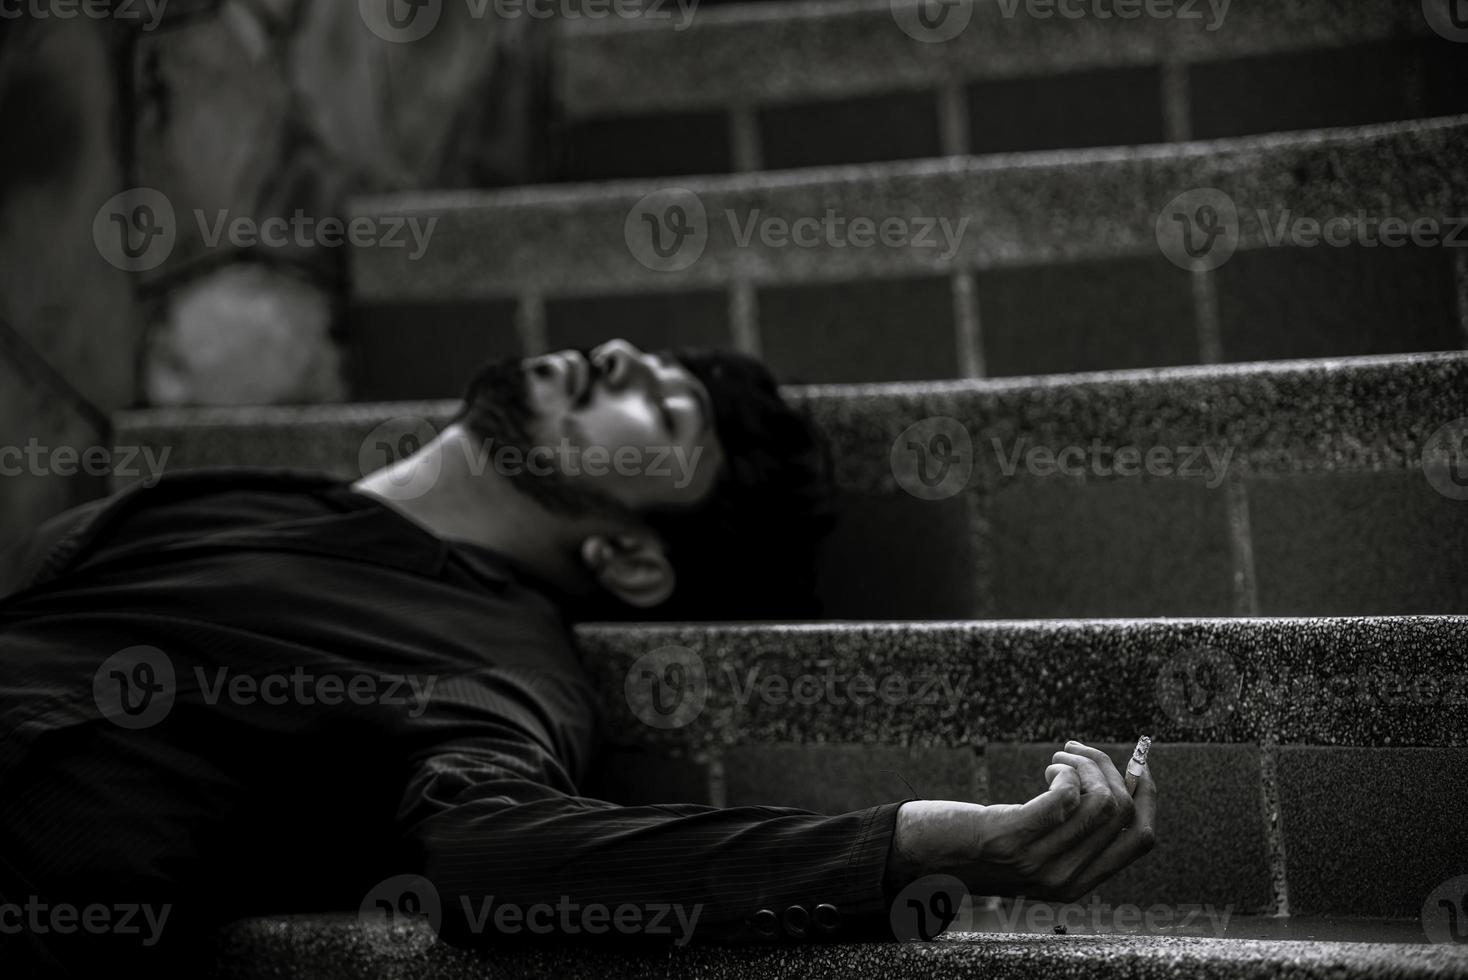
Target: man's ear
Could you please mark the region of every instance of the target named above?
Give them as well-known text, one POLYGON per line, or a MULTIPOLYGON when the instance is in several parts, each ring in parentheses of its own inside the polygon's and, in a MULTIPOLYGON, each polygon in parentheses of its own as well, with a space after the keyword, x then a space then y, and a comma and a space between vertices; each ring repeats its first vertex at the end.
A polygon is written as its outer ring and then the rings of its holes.
POLYGON ((652 533, 629 533, 609 537, 600 535, 589 537, 581 544, 581 558, 590 575, 606 590, 624 602, 636 608, 650 608, 665 602, 673 593, 676 581, 674 571, 661 542, 652 533))

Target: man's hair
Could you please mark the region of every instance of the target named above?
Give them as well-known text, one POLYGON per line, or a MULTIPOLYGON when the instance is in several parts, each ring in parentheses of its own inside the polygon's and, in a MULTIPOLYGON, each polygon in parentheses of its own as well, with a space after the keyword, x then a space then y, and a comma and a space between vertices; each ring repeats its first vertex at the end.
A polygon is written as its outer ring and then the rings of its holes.
POLYGON ((819 612, 815 580, 818 546, 835 522, 835 496, 829 445, 808 416, 783 400, 776 382, 762 362, 745 354, 709 349, 678 349, 663 353, 687 368, 707 388, 714 416, 711 422, 724 452, 724 462, 710 495, 692 508, 653 510, 642 517, 662 537, 678 578, 674 596, 655 612, 662 619, 771 619, 815 617, 819 612))

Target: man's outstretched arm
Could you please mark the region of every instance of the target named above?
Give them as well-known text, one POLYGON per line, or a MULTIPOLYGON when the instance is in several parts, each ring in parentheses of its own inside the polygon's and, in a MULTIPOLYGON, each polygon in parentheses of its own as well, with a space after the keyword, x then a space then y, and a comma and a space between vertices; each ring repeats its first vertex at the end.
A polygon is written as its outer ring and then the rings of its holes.
POLYGON ((890 919, 891 900, 905 886, 927 875, 955 876, 973 893, 1067 899, 1079 896, 1152 848, 1156 791, 1146 774, 1132 799, 1111 761, 1097 750, 1071 742, 1046 771, 1049 789, 1024 805, 986 806, 954 801, 907 801, 829 817, 792 808, 668 805, 624 807, 575 795, 555 758, 533 741, 508 733, 475 737, 434 751, 421 760, 401 812, 427 878, 438 894, 444 939, 461 946, 540 936, 586 939, 635 938, 687 941, 885 940, 895 938, 890 919))

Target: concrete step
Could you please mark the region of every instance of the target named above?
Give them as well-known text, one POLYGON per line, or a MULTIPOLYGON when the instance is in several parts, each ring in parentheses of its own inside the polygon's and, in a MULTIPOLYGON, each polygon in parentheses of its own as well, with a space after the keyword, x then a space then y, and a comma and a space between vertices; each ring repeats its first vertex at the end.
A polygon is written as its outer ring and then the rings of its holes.
POLYGON ((622 953, 551 945, 479 955, 464 953, 435 942, 428 929, 363 926, 350 916, 314 916, 244 920, 225 931, 220 940, 221 959, 211 975, 222 980, 249 980, 266 975, 289 980, 330 980, 368 976, 458 978, 541 978, 608 980, 699 976, 714 980, 878 976, 899 980, 939 977, 968 980, 1038 980, 1074 976, 1106 980, 1157 980, 1164 977, 1213 978, 1217 980, 1289 980, 1330 977, 1340 980, 1435 980, 1468 976, 1468 956, 1461 947, 1445 945, 1171 938, 945 935, 931 943, 731 948, 688 948, 674 952, 622 953))
MULTIPOLYGON (((833 442, 845 517, 826 550, 821 586, 829 616, 858 619, 1024 618, 1070 616, 1414 614, 1468 612, 1468 559, 1456 543, 1468 537, 1468 514, 1451 465, 1468 408, 1468 353, 1249 364, 1001 380, 788 389, 814 416, 833 442)), ((137 411, 117 414, 115 438, 120 446, 150 447, 166 468, 229 465, 299 466, 355 477, 393 461, 388 450, 402 435, 444 422, 456 404, 442 401, 331 406, 137 411)), ((124 483, 150 475, 143 457, 115 478, 124 483)))
POLYGON ((650 954, 552 945, 469 956, 438 944, 422 925, 368 923, 350 914, 258 918, 235 923, 220 936, 220 976, 832 976, 862 973, 1020 977, 1468 976, 1468 948, 1454 946, 1436 899, 1468 884, 1460 843, 1468 823, 1459 804, 1468 787, 1456 758, 1468 738, 1461 702, 1468 694, 1468 617, 1288 620, 1171 620, 773 626, 581 626, 577 637, 605 708, 608 748, 586 793, 626 804, 791 805, 833 813, 914 797, 1014 803, 1040 791, 1044 765, 1066 737, 1079 737, 1123 760, 1137 734, 1151 732, 1161 828, 1157 850, 1076 906, 970 898, 958 924, 966 930, 928 945, 850 944, 825 947, 685 949, 650 954), (1053 935, 1055 921, 1069 922, 1070 935, 1053 935))
POLYGON ((1460 349, 1466 340, 1468 263, 1446 240, 1466 241, 1468 116, 1423 122, 1167 146, 925 161, 778 173, 479 192, 429 192, 358 200, 356 214, 384 222, 432 224, 425 248, 363 248, 352 253, 363 397, 453 396, 483 355, 584 343, 614 333, 643 344, 702 343, 758 350, 784 376, 808 382, 850 382, 1014 375, 1245 360, 1460 349), (1328 223, 1337 246, 1318 242, 1319 226, 1328 223), (1422 235, 1404 234, 1420 218, 1422 235))
POLYGON ((1107 4, 972 0, 925 6, 924 0, 831 0, 686 9, 672 1, 627 6, 629 16, 570 17, 561 22, 553 84, 568 123, 565 139, 569 170, 578 180, 727 172, 963 154, 1176 141, 1430 116, 1468 110, 1463 61, 1453 41, 1462 39, 1442 4, 1384 4, 1367 0, 1255 0, 1137 7, 1131 17, 1107 4), (682 140, 659 139, 676 128, 682 140))
POLYGON ((1468 777, 1452 761, 1468 739, 1468 619, 1463 616, 1386 618, 1042 621, 718 626, 582 626, 578 637, 604 708, 607 753, 588 792, 621 803, 695 802, 719 805, 792 805, 833 814, 915 796, 1012 804, 1039 793, 1050 756, 1070 737, 1098 745, 1123 766, 1139 734, 1155 736, 1152 767, 1166 802, 1165 829, 1153 854, 1097 889, 1096 901, 1110 905, 1208 906, 1238 914, 1416 919, 1440 885, 1468 872, 1461 846, 1468 819, 1455 801, 1468 794, 1468 777))

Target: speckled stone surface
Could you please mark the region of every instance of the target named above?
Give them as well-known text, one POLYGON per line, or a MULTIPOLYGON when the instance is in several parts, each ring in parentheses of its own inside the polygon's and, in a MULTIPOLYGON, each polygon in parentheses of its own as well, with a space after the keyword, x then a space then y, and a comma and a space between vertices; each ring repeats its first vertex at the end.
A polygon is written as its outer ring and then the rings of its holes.
MULTIPOLYGON (((1443 883, 1468 873, 1468 773, 1456 749, 1395 748, 1353 749, 1281 745, 1278 762, 1278 781, 1291 910, 1303 913, 1327 913, 1348 909, 1357 914, 1413 917, 1426 913, 1429 896, 1443 883)), ((1450 694, 1457 702, 1424 709, 1468 714, 1468 676, 1460 673, 1450 694)))
MULTIPOLYGON (((1177 368, 994 380, 787 388, 793 398, 807 405, 834 445, 838 480, 845 489, 875 493, 900 490, 891 460, 894 443, 911 425, 941 416, 959 421, 971 440, 969 485, 981 489, 1044 479, 1019 466, 1012 476, 1004 474, 1005 459, 1016 448, 1069 446, 1211 447, 1219 454, 1232 450, 1228 471, 1246 475, 1366 470, 1404 470, 1420 467, 1423 443, 1443 424, 1468 414, 1468 353, 1446 353, 1177 368)), ((385 464, 370 440, 389 419, 423 420, 438 427, 454 412, 455 401, 287 407, 124 411, 114 414, 117 444, 168 448, 167 468, 231 465, 286 466, 320 469, 354 478, 385 464)))
POLYGON ((1299 978, 1406 980, 1468 977, 1468 948, 1445 945, 1242 940, 1168 937, 1127 937, 947 935, 929 943, 682 948, 641 953, 554 946, 470 954, 435 942, 429 931, 362 927, 351 915, 244 919, 221 932, 218 961, 210 975, 218 980, 255 980, 267 976, 290 980, 353 978, 464 980, 471 978, 542 978, 608 980, 639 978, 742 980, 785 978, 832 980, 878 976, 893 980, 942 978, 984 980, 1212 980, 1293 980, 1299 978))
POLYGON ((1468 541, 1468 505, 1436 492, 1417 472, 1362 472, 1251 479, 1246 486, 1261 615, 1387 615, 1468 611, 1468 562, 1461 561, 1464 541, 1468 541))
POLYGON ((1210 187, 1228 194, 1238 211, 1238 247, 1262 248, 1284 209, 1320 220, 1353 215, 1450 218, 1468 211, 1468 172, 1458 164, 1468 152, 1468 126, 1460 116, 1443 119, 1202 143, 940 159, 735 175, 540 187, 488 192, 432 192, 359 199, 353 213, 383 220, 438 219, 425 253, 411 261, 408 249, 360 248, 350 254, 355 294, 362 303, 524 296, 547 297, 698 290, 742 281, 756 284, 847 281, 1093 258, 1159 254, 1157 223, 1171 201, 1186 192, 1210 187), (844 232, 816 231, 810 248, 756 232, 752 221, 826 219, 906 219, 912 236, 903 246, 850 247, 844 232), (649 251, 640 261, 629 242, 644 246, 636 213, 654 219, 675 202, 684 208, 691 235, 699 229, 698 207, 706 213, 706 241, 695 255, 695 238, 679 237, 676 270, 661 269, 649 251), (698 199, 654 198, 643 212, 634 212, 642 198, 669 187, 685 188, 698 199), (948 246, 937 220, 946 219, 954 244, 948 246), (931 235, 917 228, 917 219, 929 219, 931 235))
POLYGON ((1437 700, 1368 696, 1383 684, 1468 674, 1468 617, 1406 617, 1377 619, 1008 621, 942 624, 826 624, 767 626, 586 626, 578 631, 587 664, 603 694, 612 740, 678 754, 696 755, 740 744, 804 742, 871 742, 890 745, 975 746, 990 742, 1049 742, 1072 737, 1125 744, 1144 731, 1170 742, 1275 742, 1325 745, 1468 746, 1468 712, 1437 700), (682 686, 661 691, 665 713, 651 711, 652 689, 629 681, 640 665, 682 663, 682 686))
POLYGON ((1441 426, 1468 413, 1468 354, 1444 353, 1107 372, 1099 374, 897 385, 804 388, 816 417, 835 443, 839 476, 843 485, 876 491, 896 488, 890 450, 907 427, 928 418, 949 417, 963 422, 974 447, 972 485, 991 487, 1056 478, 1034 475, 1021 465, 1011 477, 1003 472, 1003 454, 1012 454, 1016 446, 1061 449, 1068 446, 1211 447, 1220 454, 1232 449, 1228 471, 1241 474, 1284 474, 1344 470, 1399 470, 1420 467, 1422 444, 1441 426))
POLYGON ((664 18, 570 19, 564 22, 556 89, 572 115, 604 115, 839 96, 927 87, 947 80, 1001 77, 1150 63, 1226 58, 1283 49, 1334 46, 1424 34, 1429 29, 1416 4, 1386 4, 1364 0, 1235 0, 1220 29, 1210 30, 1206 3, 1191 9, 1205 15, 1198 19, 1141 17, 1134 19, 1003 16, 1005 6, 996 0, 977 0, 965 30, 944 43, 921 43, 896 28, 894 7, 911 19, 915 0, 847 0, 840 2, 785 3, 776 13, 760 5, 700 8, 685 26, 671 3, 664 18))

